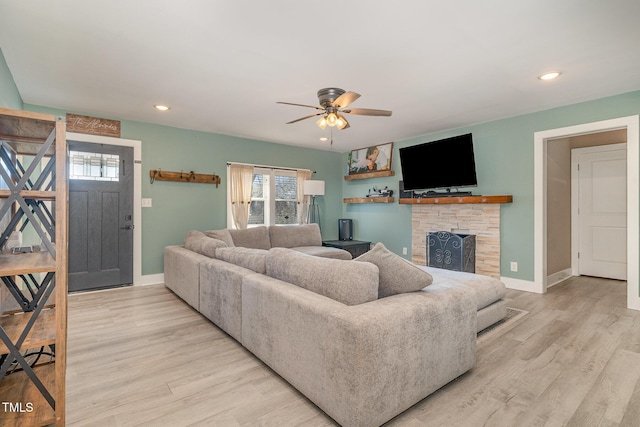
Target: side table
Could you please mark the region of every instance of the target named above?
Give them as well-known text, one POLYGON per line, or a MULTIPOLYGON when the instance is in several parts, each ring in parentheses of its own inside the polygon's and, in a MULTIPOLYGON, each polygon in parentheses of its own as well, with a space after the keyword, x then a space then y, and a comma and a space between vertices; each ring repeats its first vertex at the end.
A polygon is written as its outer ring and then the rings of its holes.
POLYGON ((365 253, 370 250, 371 242, 367 241, 351 240, 331 240, 327 241, 322 241, 323 246, 332 247, 342 249, 347 251, 351 253, 352 257, 355 258, 365 253))

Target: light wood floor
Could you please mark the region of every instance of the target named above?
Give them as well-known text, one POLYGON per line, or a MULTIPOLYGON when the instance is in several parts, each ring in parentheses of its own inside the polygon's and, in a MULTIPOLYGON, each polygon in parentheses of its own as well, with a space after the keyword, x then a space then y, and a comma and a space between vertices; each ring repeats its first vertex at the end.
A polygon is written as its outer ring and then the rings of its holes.
MULTIPOLYGON (((160 285, 72 295, 69 299, 67 418, 69 426, 328 426, 336 424, 299 393, 236 342, 160 285)), ((518 324, 500 337, 480 344, 475 368, 389 422, 390 426, 640 426, 640 312, 626 310, 626 283, 583 277, 571 279, 550 289, 545 296, 508 290, 508 306, 530 311, 518 324)))

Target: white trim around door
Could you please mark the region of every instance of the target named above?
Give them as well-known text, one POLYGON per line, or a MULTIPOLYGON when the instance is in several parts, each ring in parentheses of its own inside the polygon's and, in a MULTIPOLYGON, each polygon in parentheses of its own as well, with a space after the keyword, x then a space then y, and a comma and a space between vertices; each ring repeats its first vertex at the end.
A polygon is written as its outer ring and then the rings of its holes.
POLYGON ((134 153, 134 180, 133 197, 134 201, 133 206, 133 222, 134 226, 133 235, 133 286, 138 285, 145 284, 149 281, 143 278, 141 270, 142 224, 141 205, 141 172, 142 168, 141 163, 142 159, 141 146, 142 142, 138 140, 134 140, 77 133, 67 132, 67 140, 71 140, 75 141, 120 146, 133 147, 134 153))
POLYGON ((529 291, 541 293, 546 292, 548 285, 546 266, 547 248, 546 236, 547 232, 546 225, 546 189, 547 183, 546 168, 547 144, 550 139, 560 138, 620 129, 626 129, 627 135, 627 229, 628 233, 627 244, 627 307, 631 309, 640 310, 640 264, 639 260, 640 246, 640 115, 626 117, 538 132, 534 133, 534 281, 529 291))

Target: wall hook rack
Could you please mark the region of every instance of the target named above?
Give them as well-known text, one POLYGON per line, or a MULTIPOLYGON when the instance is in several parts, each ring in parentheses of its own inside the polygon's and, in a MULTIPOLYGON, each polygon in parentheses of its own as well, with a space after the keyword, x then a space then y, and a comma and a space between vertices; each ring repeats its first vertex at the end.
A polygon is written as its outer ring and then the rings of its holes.
POLYGON ((216 184, 216 189, 221 182, 220 176, 213 174, 199 174, 192 171, 186 173, 182 171, 178 172, 170 171, 164 171, 161 169, 155 170, 153 169, 149 171, 150 183, 152 184, 156 181, 171 181, 180 182, 197 183, 216 184))

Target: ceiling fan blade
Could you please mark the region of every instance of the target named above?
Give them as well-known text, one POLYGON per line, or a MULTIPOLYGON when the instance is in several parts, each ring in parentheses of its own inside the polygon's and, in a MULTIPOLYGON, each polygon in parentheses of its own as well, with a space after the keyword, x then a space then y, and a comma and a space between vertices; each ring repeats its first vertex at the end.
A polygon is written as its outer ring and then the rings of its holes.
POLYGON ((286 124, 290 124, 294 123, 310 118, 324 114, 324 112, 319 113, 313 114, 294 120, 286 123, 286 124))
POLYGON ((341 110, 342 113, 359 115, 380 116, 391 116, 393 111, 385 110, 374 109, 358 108, 351 109, 341 110))
POLYGON ((319 110, 323 110, 325 109, 317 106, 314 106, 302 104, 293 103, 285 102, 277 102, 275 103, 282 104, 291 105, 317 109, 319 110))
POLYGON ((361 95, 357 93, 348 91, 344 93, 338 97, 338 98, 333 101, 332 106, 336 107, 337 108, 344 108, 346 107, 359 98, 361 95))

